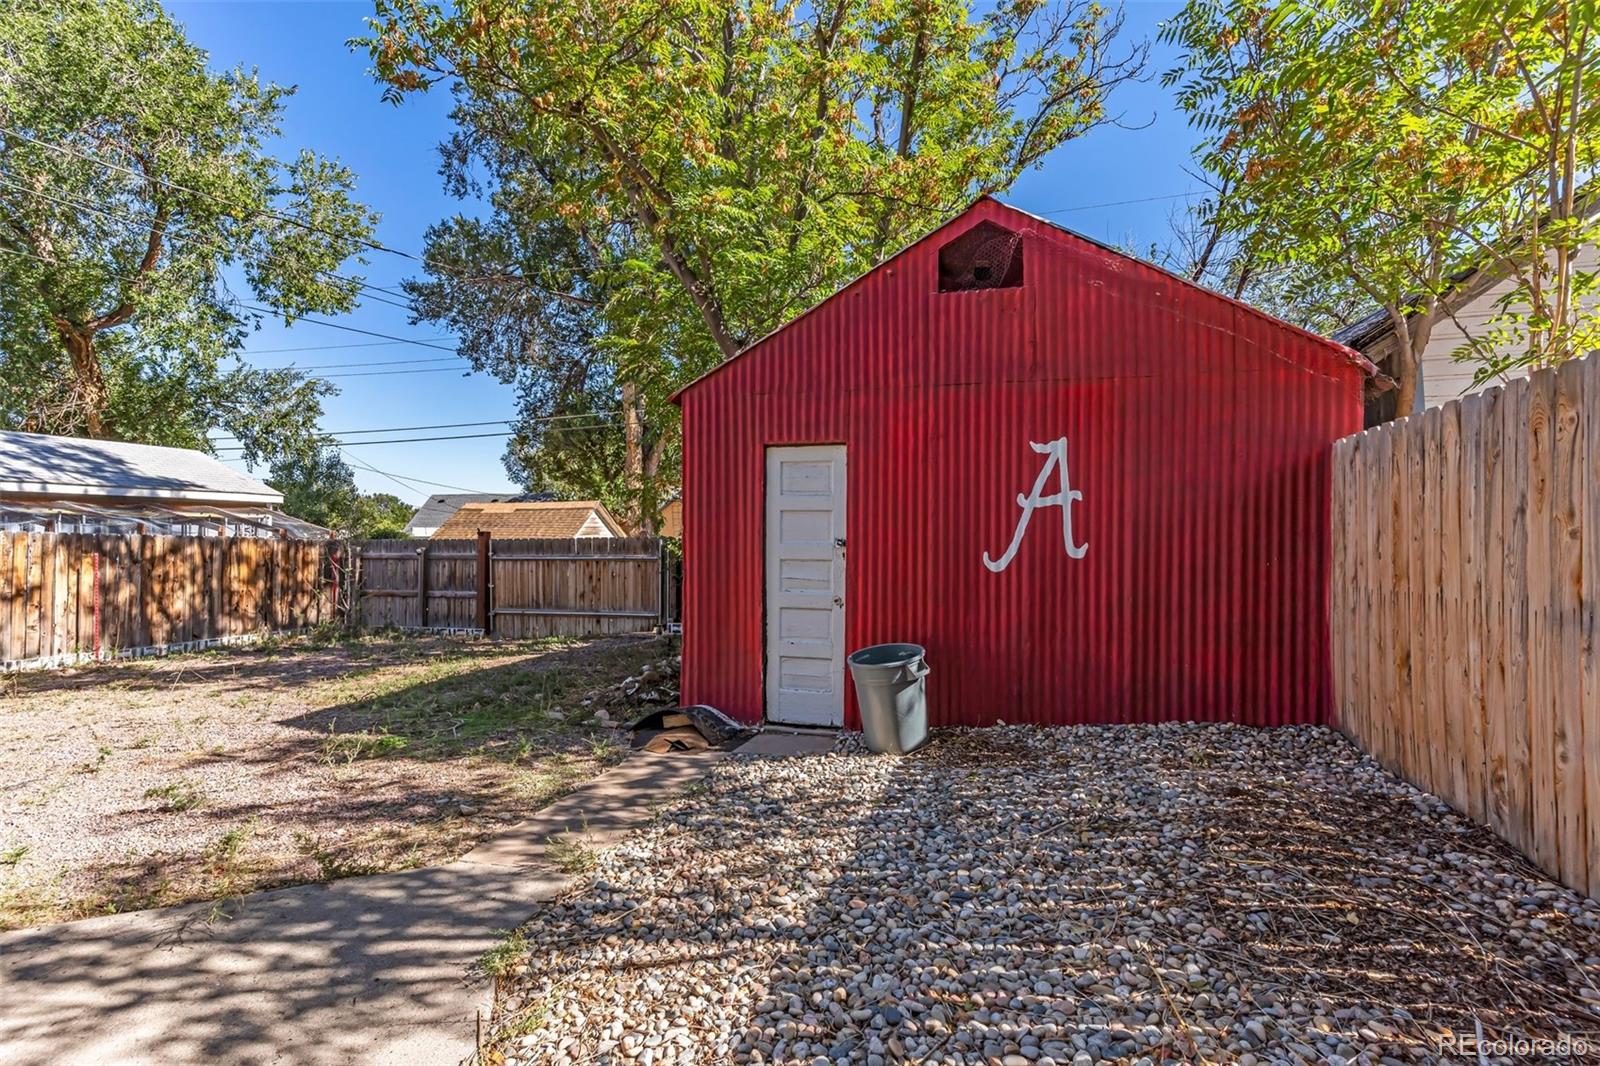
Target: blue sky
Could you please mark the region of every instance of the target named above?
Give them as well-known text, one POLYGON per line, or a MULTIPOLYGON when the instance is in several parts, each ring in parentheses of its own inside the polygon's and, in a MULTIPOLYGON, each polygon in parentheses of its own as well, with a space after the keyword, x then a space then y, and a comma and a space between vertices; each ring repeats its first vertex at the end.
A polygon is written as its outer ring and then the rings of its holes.
MULTIPOLYGON (((399 107, 382 103, 363 56, 344 43, 364 31, 363 19, 372 9, 367 0, 282 2, 213 1, 168 3, 195 43, 209 51, 215 69, 254 65, 268 81, 299 86, 285 113, 283 152, 305 147, 340 160, 358 174, 358 196, 383 215, 376 239, 391 248, 420 253, 426 226, 459 208, 442 193, 435 148, 449 130, 447 92, 413 97, 399 107)), ((1102 241, 1144 247, 1167 232, 1169 215, 1198 184, 1183 171, 1194 137, 1154 76, 1149 82, 1122 87, 1111 103, 1134 129, 1103 128, 1058 149, 1041 169, 1025 176, 1004 198, 1102 241)), ((303 322, 289 329, 270 322, 250 339, 247 358, 257 366, 314 366, 342 389, 327 401, 322 428, 346 436, 357 430, 510 419, 514 414, 513 390, 484 375, 466 373, 450 363, 394 363, 449 354, 430 347, 374 342, 377 338, 303 322)), ((345 452, 364 490, 392 492, 413 503, 445 486, 489 493, 511 489, 500 463, 504 436, 349 447, 345 452)), ((352 313, 334 320, 344 326, 449 346, 451 339, 426 326, 411 326, 403 309, 369 301, 352 313)), ((1153 38, 1160 21, 1176 12, 1179 3, 1128 3, 1126 33, 1130 39, 1153 38)), ((375 285, 391 287, 414 272, 416 262, 374 251, 363 273, 375 285)), ((369 434, 373 439, 503 431, 505 426, 369 434)), ((1170 56, 1154 45, 1150 69, 1155 75, 1170 65, 1170 56)))

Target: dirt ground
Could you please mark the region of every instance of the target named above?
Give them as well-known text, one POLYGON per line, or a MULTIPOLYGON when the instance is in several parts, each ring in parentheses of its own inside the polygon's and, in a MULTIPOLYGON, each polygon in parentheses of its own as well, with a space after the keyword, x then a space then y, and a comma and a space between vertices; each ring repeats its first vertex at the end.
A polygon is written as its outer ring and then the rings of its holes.
POLYGON ((663 638, 495 643, 454 638, 379 637, 324 643, 295 639, 236 649, 59 672, 0 676, 0 929, 236 895, 246 891, 442 863, 590 777, 622 755, 616 733, 595 723, 583 696, 672 655, 663 638))

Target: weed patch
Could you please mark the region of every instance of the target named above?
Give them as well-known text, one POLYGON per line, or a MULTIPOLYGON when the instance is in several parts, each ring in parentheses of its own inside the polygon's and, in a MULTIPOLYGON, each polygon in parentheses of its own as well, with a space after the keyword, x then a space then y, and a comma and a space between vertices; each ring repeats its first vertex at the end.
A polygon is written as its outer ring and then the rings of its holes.
POLYGON ((328 765, 348 765, 362 759, 378 758, 403 752, 409 746, 407 738, 382 731, 339 733, 330 724, 329 732, 322 742, 321 751, 322 761, 328 765))
POLYGON ((206 801, 206 794, 198 782, 190 779, 146 789, 144 799, 159 801, 159 809, 169 811, 179 812, 193 810, 203 805, 206 801))
POLYGON ((594 869, 598 861, 598 854, 595 849, 569 837, 560 837, 549 840, 545 853, 552 863, 564 872, 571 874, 585 873, 594 869))
POLYGON ((479 958, 477 968, 486 975, 497 978, 507 975, 515 965, 525 958, 527 951, 527 942, 520 930, 502 931, 503 939, 479 958))

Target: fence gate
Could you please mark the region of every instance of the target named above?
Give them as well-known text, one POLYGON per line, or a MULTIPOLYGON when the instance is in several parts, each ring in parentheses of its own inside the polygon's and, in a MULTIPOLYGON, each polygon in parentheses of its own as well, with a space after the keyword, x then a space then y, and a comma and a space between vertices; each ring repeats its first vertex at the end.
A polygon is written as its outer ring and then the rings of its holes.
POLYGON ((362 625, 434 631, 484 632, 514 639, 554 636, 581 636, 635 632, 662 624, 662 544, 657 538, 491 539, 485 534, 476 540, 378 540, 357 544, 361 577, 357 616, 362 625))

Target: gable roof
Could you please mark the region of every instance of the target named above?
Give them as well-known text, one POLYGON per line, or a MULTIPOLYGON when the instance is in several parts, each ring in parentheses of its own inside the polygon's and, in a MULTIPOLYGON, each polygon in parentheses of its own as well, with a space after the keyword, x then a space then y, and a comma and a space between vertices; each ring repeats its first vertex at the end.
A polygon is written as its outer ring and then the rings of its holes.
POLYGON ((598 500, 580 501, 468 502, 460 507, 433 535, 437 539, 458 539, 475 537, 479 531, 487 531, 496 538, 577 538, 585 524, 596 518, 614 536, 626 536, 626 530, 598 500))
POLYGON ((552 497, 548 494, 501 493, 497 494, 481 493, 433 494, 417 509, 405 527, 409 534, 417 528, 436 529, 441 526, 464 505, 471 503, 529 501, 547 500, 552 497))
POLYGON ((198 450, 0 430, 0 494, 117 499, 150 499, 248 503, 275 506, 284 499, 278 491, 198 450))
POLYGON ((954 217, 911 242, 836 290, 680 388, 669 398, 676 404, 685 394, 732 364, 761 348, 770 340, 834 301, 840 299, 869 277, 923 244, 959 226, 981 207, 988 205, 1001 217, 1012 215, 1017 220, 1043 225, 1056 233, 1162 275, 1174 282, 1315 342, 1370 377, 1378 373, 1377 367, 1357 351, 1344 344, 1279 318, 1249 304, 1211 289, 1158 265, 1086 236, 1050 220, 1005 203, 987 193, 976 199, 954 217))

